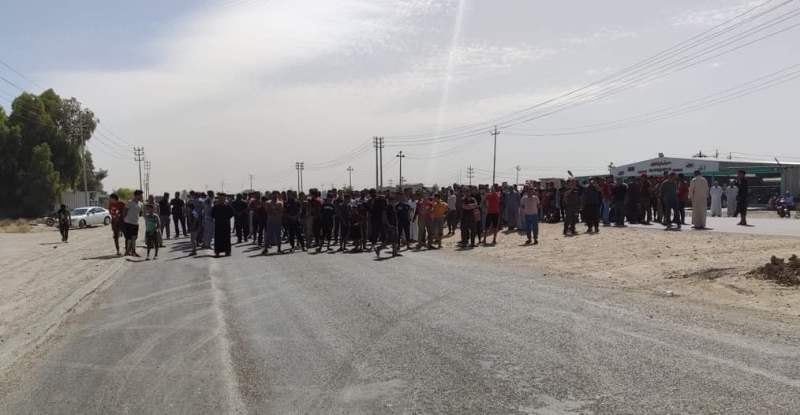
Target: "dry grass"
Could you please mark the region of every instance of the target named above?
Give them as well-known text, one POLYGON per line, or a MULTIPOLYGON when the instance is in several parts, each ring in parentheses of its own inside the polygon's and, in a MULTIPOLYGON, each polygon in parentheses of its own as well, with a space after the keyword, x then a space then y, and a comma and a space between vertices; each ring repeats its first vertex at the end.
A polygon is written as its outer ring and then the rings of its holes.
POLYGON ((12 220, 7 219, 5 220, 0 220, 0 233, 18 233, 16 234, 28 233, 32 231, 33 227, 29 221, 21 219, 12 220))

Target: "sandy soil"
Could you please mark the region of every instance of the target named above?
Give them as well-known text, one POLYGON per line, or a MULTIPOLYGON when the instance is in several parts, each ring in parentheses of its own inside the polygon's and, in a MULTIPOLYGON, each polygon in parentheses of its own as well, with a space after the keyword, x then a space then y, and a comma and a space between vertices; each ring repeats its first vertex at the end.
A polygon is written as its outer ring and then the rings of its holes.
POLYGON ((0 233, 0 288, 0 369, 12 364, 25 353, 33 348, 61 323, 68 313, 88 295, 98 288, 112 275, 126 265, 126 260, 107 261, 117 256, 108 255, 114 252, 110 228, 103 227, 71 231, 69 244, 61 244, 58 230, 37 225, 34 232, 23 234, 0 233))
MULTIPOLYGON (((476 247, 473 252, 508 263, 527 264, 535 269, 567 277, 588 278, 613 284, 626 289, 651 291, 659 295, 673 295, 687 300, 719 305, 743 307, 786 316, 800 317, 800 289, 780 286, 772 282, 749 278, 747 272, 769 261, 771 255, 787 258, 792 254, 800 254, 800 238, 734 234, 686 229, 679 232, 665 232, 661 226, 653 225, 652 229, 601 227, 599 234, 583 234, 585 226, 578 226, 580 235, 563 237, 561 224, 541 224, 540 229, 540 245, 524 246, 525 236, 499 233, 497 247, 476 247)), ((448 238, 447 245, 453 246, 457 238, 448 238)))

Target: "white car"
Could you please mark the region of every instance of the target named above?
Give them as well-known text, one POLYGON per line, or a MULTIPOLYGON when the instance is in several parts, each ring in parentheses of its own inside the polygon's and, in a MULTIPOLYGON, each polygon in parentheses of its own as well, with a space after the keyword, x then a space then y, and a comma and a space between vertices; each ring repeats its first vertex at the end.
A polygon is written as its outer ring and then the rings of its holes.
POLYGON ((88 226, 103 225, 109 225, 111 221, 110 212, 104 208, 98 207, 82 207, 71 210, 71 226, 73 227, 84 228, 88 226))

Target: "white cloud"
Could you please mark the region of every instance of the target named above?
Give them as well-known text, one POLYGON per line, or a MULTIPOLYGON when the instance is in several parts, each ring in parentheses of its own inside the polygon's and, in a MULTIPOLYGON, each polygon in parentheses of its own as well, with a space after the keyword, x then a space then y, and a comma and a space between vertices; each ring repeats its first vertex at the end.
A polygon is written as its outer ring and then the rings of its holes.
POLYGON ((765 2, 762 0, 748 1, 742 2, 736 5, 716 8, 687 10, 680 13, 671 19, 671 24, 675 26, 693 25, 700 26, 713 26, 735 17, 749 9, 765 2))
POLYGON ((608 42, 622 39, 633 38, 637 36, 635 32, 626 30, 618 26, 604 26, 595 32, 584 35, 569 37, 565 38, 564 42, 574 45, 590 45, 603 42, 608 42))

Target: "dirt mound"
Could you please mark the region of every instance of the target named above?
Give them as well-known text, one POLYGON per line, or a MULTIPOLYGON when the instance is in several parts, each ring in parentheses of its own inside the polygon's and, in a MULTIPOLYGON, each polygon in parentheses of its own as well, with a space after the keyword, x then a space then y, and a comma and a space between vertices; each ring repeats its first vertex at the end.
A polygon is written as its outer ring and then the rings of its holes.
POLYGON ((792 255, 787 262, 782 258, 772 256, 769 263, 755 269, 749 273, 749 275, 766 280, 772 280, 779 284, 789 286, 800 286, 800 260, 796 255, 792 255))

